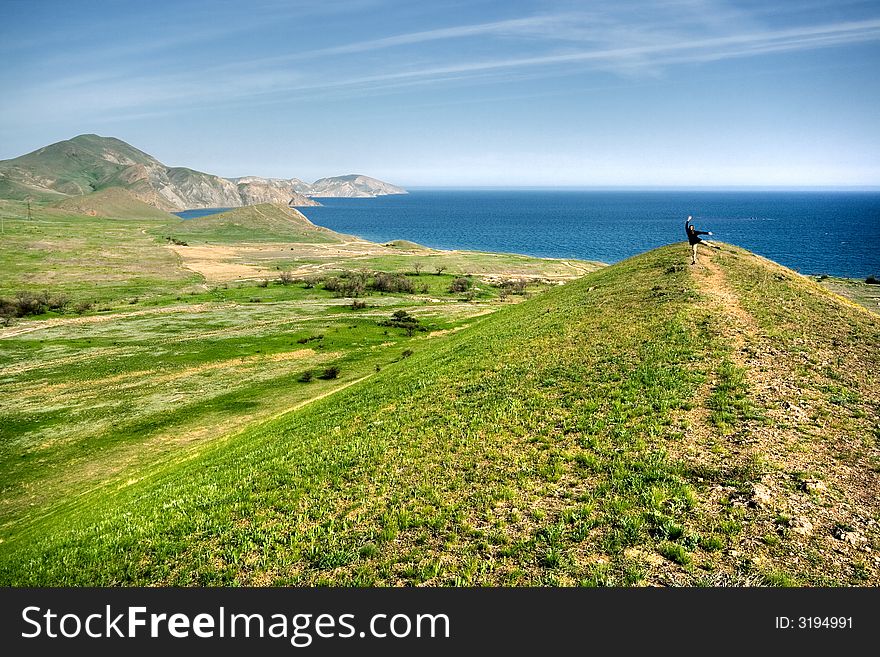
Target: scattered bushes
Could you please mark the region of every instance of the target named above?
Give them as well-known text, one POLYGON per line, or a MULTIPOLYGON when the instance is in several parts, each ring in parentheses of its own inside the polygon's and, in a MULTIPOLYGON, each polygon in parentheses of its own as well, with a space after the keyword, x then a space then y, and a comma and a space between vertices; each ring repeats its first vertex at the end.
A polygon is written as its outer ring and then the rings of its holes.
POLYGON ((377 272, 369 283, 369 288, 372 290, 385 293, 415 293, 415 284, 404 275, 398 274, 392 274, 381 272, 377 272))
POLYGON ((17 292, 14 298, 0 297, 0 316, 5 324, 10 323, 13 318, 17 318, 42 314, 51 310, 61 312, 65 310, 70 304, 69 298, 61 293, 53 295, 46 290, 41 292, 21 291, 17 292))
POLYGON ((509 295, 526 295, 526 289, 527 281, 523 279, 512 280, 512 279, 502 281, 498 284, 499 290, 499 297, 503 300, 509 295))
POLYGON ((328 278, 323 281, 324 289, 334 292, 339 296, 356 298, 365 294, 367 287, 367 278, 365 274, 361 273, 344 272, 338 276, 328 278))

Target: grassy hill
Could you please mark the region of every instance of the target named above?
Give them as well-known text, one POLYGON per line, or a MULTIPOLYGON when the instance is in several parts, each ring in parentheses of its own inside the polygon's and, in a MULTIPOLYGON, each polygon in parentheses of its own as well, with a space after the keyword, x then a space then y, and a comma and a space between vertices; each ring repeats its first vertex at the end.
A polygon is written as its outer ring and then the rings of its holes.
POLYGON ((172 460, 85 493, 28 523, 0 527, 0 583, 7 585, 265 585, 270 584, 429 585, 880 584, 877 483, 880 466, 880 323, 876 317, 793 272, 728 246, 697 268, 688 268, 686 245, 667 246, 592 273, 442 337, 413 343, 412 354, 336 391, 172 460))
POLYGON ((254 242, 293 242, 328 243, 341 242, 350 238, 314 224, 298 211, 283 204, 265 204, 235 208, 226 212, 181 221, 167 228, 173 237, 190 242, 229 243, 254 242))
POLYGON ((112 178, 125 168, 134 165, 153 167, 161 166, 159 162, 147 154, 118 139, 86 134, 47 146, 17 158, 0 162, 0 173, 12 180, 23 182, 39 183, 45 193, 54 191, 70 195, 86 194, 106 186, 106 180, 112 178))
POLYGON ((103 190, 82 196, 71 197, 55 203, 53 207, 84 215, 120 219, 137 219, 141 218, 174 221, 175 216, 143 202, 124 189, 116 187, 110 187, 103 190))

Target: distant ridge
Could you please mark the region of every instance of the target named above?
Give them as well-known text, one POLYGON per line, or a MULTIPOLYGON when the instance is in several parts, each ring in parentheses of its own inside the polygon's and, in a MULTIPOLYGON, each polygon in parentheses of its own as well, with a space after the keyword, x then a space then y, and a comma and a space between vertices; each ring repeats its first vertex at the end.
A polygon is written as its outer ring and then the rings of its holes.
POLYGON ((351 174, 349 175, 318 179, 310 187, 309 195, 319 197, 373 197, 385 195, 407 194, 404 189, 364 175, 351 174))
POLYGON ((292 206, 309 206, 320 205, 309 196, 355 196, 368 197, 390 194, 407 193, 403 189, 366 176, 354 175, 322 179, 311 185, 298 179, 272 179, 253 176, 229 179, 183 167, 169 167, 150 155, 116 138, 85 134, 47 146, 13 159, 0 161, 0 198, 45 201, 71 196, 82 196, 111 187, 123 188, 142 202, 168 212, 211 207, 237 207, 262 203, 282 203, 292 206))

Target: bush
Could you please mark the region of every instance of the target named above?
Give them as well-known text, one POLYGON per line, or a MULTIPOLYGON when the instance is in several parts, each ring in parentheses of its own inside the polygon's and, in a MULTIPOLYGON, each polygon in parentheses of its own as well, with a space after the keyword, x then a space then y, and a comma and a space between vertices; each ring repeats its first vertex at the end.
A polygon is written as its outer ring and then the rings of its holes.
POLYGON ((319 378, 327 380, 336 379, 340 372, 340 368, 334 365, 328 367, 324 369, 319 378))
POLYGON ((379 326, 387 326, 406 329, 408 335, 412 336, 415 331, 427 331, 426 327, 422 326, 419 319, 409 314, 404 310, 399 310, 393 313, 391 319, 379 322, 379 326))
POLYGON ((291 271, 281 271, 277 280, 278 283, 282 285, 289 285, 295 282, 295 278, 291 271))
POLYGON ((404 275, 380 272, 375 274, 369 284, 370 289, 380 292, 387 293, 415 293, 415 284, 404 275))
POLYGON ((401 359, 405 359, 408 358, 414 354, 413 350, 409 349, 407 349, 403 351, 401 355, 401 359))
POLYGON ((449 288, 449 292, 454 293, 460 293, 465 292, 469 290, 473 284, 473 282, 470 278, 462 277, 456 277, 452 282, 449 288))
POLYGON ((268 279, 263 279, 258 281, 257 281, 256 285, 260 288, 267 288, 269 283, 268 279))
POLYGON ((93 308, 93 303, 90 301, 82 301, 74 305, 73 309, 75 313, 79 314, 83 314, 89 311, 93 308))
POLYGON ((51 295, 47 290, 38 293, 27 291, 20 291, 16 293, 15 298, 0 298, 0 317, 7 318, 23 317, 42 314, 50 310, 63 311, 70 303, 69 298, 62 294, 51 295))
POLYGON ((311 382, 313 378, 313 374, 311 370, 307 370, 300 375, 297 380, 300 382, 305 383, 311 382))
POLYGON ((350 306, 353 310, 362 309, 366 308, 367 306, 366 302, 361 300, 354 300, 350 306))
POLYGON ((500 283, 500 287, 509 294, 520 295, 524 295, 526 290, 527 281, 523 279, 519 279, 515 280, 505 280, 500 283))
POLYGON ((873 275, 869 275, 865 280, 865 283, 868 284, 876 285, 880 285, 880 279, 873 275))
POLYGON ((324 289, 335 293, 339 296, 356 298, 366 293, 366 275, 359 273, 353 273, 345 272, 339 276, 326 278, 323 282, 324 289))

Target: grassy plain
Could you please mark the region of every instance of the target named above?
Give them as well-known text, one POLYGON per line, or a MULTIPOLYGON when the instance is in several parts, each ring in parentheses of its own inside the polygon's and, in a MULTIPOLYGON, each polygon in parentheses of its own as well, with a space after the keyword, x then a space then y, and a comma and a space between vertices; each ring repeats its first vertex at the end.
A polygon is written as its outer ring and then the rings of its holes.
POLYGON ((144 205, 113 193, 101 192, 77 201, 77 209, 33 205, 30 218, 24 202, 0 202, 2 216, 0 298, 15 300, 21 292, 45 292, 69 300, 65 307, 33 317, 16 318, 0 330, 0 541, 13 541, 25 528, 51 517, 62 517, 89 495, 127 485, 194 456, 252 424, 289 411, 389 366, 494 310, 542 290, 595 264, 558 262, 512 256, 512 279, 523 266, 533 275, 547 262, 548 280, 529 279, 518 294, 510 294, 474 275, 468 292, 450 293, 451 282, 467 273, 455 267, 466 261, 498 277, 505 271, 492 254, 449 254, 445 272, 414 274, 410 250, 443 258, 443 253, 411 245, 405 252, 317 228, 290 210, 276 207, 243 208, 218 221, 206 220, 194 228, 170 215, 143 211, 144 205), (369 255, 373 269, 405 275, 413 290, 383 293, 365 290, 357 303, 325 288, 322 280, 366 271, 359 257, 369 255), (292 242, 234 243, 229 239, 243 221, 258 231, 261 218, 275 239, 296 237, 292 242), (245 275, 239 279, 235 268, 223 270, 231 243, 236 250, 272 253, 262 266, 258 258, 240 265, 245 275), (419 320, 421 331, 380 325, 401 309, 419 320), (219 266, 210 282, 194 268, 190 249, 219 266), (283 272, 292 274, 311 250, 321 254, 297 274, 309 280, 279 280, 283 272), (181 236, 182 225, 192 246, 168 245, 167 235, 181 236), (326 244, 354 243, 352 250, 326 251, 326 244))
MULTIPOLYGON (((18 431, 20 447, 5 454, 3 470, 19 500, 27 490, 39 501, 8 509, 0 546, 0 581, 5 584, 124 585, 875 585, 880 583, 880 508, 875 494, 880 470, 880 323, 876 316, 792 272, 729 245, 689 268, 685 245, 670 245, 593 272, 519 303, 500 303, 488 285, 484 299, 431 301, 432 295, 369 297, 379 308, 352 309, 309 296, 326 291, 277 285, 257 289, 280 295, 272 305, 221 298, 211 318, 181 315, 180 324, 133 324, 124 330, 144 333, 141 351, 117 371, 104 356, 74 392, 112 403, 118 374, 145 372, 167 362, 169 373, 181 373, 179 395, 202 395, 196 403, 175 407, 153 389, 166 373, 132 376, 134 408, 155 407, 159 425, 139 434, 134 423, 105 438, 73 438, 74 454, 51 431, 18 431), (114 450, 138 452, 128 471, 41 504, 42 489, 79 453, 83 470, 101 457, 87 447, 94 440, 112 463, 114 450), (294 372, 344 358, 345 382, 331 394, 304 396, 294 372), (392 307, 419 313, 433 330, 410 335, 374 324, 392 307), (212 427, 256 408, 263 409, 210 440, 186 440, 188 421, 212 427), (254 392, 217 402, 218 382, 235 371, 254 392), (265 371, 277 356, 290 373, 273 380, 265 371), (43 448, 46 468, 18 465, 43 448), (171 344, 155 355, 163 331, 171 344), (266 408, 275 397, 287 408, 266 408), (203 334, 186 346, 193 329, 203 334)), ((33 385, 12 371, 3 383, 31 390, 64 381, 51 358, 35 370, 33 385)), ((40 358, 35 332, 29 344, 13 341, 12 368, 40 358)), ((93 403, 71 399, 66 414, 93 403)), ((114 348, 111 334, 99 348, 114 348)), ((69 425, 60 414, 53 426, 69 425)))

